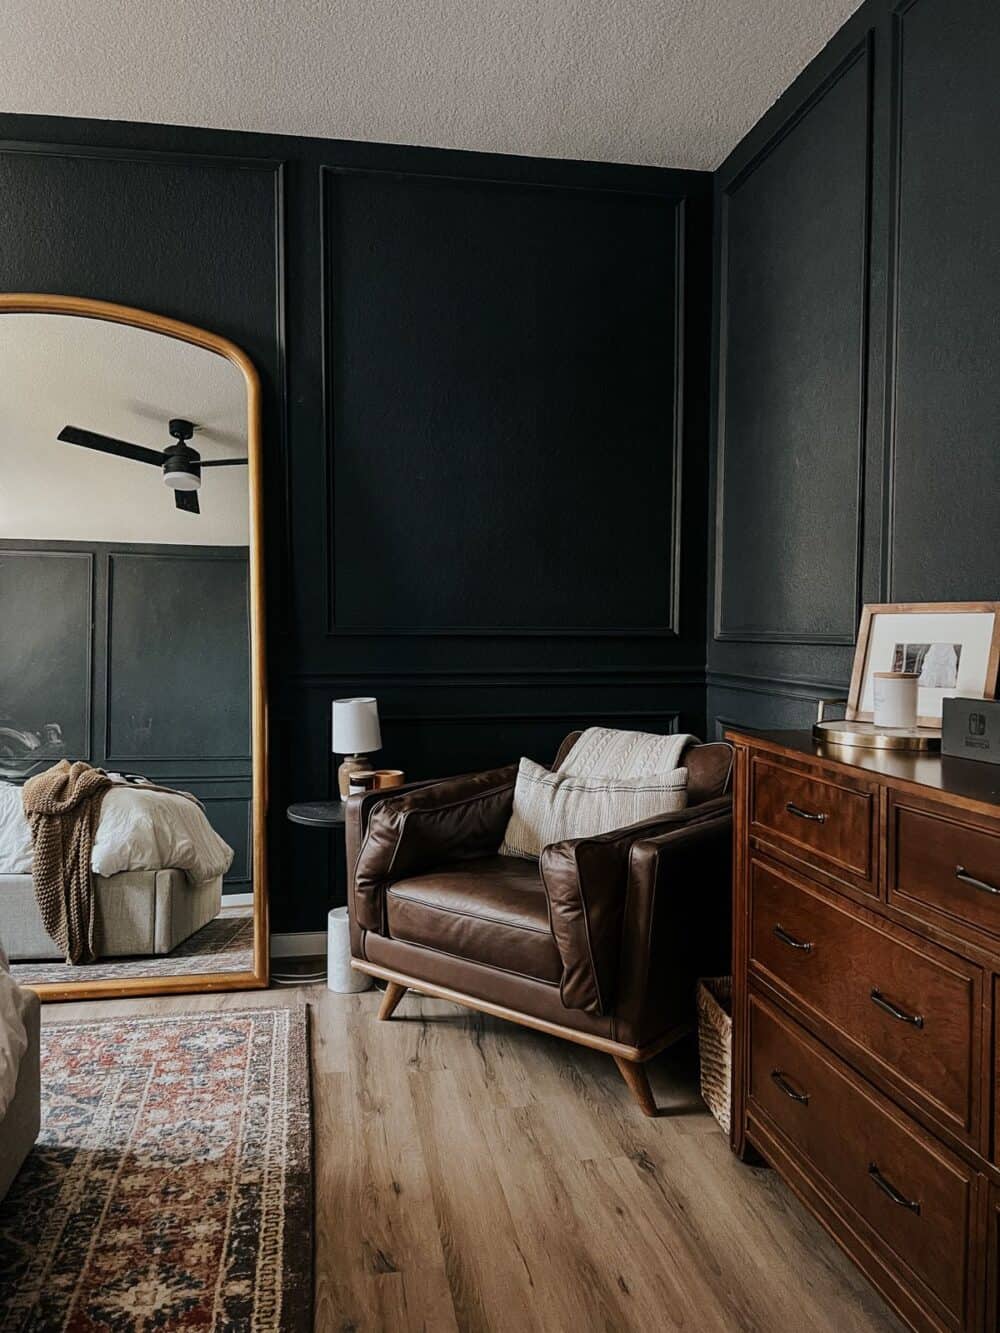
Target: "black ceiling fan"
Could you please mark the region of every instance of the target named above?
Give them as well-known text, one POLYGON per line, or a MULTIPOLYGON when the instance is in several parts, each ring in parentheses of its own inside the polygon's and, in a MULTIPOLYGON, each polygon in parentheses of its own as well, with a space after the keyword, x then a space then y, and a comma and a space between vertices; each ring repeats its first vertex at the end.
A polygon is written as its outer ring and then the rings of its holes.
POLYGON ((202 460, 200 454, 187 443, 195 433, 196 426, 186 419, 171 419, 168 424, 169 432, 175 443, 159 451, 69 425, 62 429, 57 438, 62 441, 119 457, 161 467, 165 484, 174 490, 176 507, 187 512, 200 513, 197 492, 201 485, 202 468, 247 465, 248 458, 202 460))

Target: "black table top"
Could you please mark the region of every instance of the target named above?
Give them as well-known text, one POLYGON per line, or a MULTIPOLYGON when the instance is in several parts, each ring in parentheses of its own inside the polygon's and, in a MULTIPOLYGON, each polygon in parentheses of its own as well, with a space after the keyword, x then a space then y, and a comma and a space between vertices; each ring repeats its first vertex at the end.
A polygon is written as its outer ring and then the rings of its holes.
POLYGON ((333 828, 345 826, 346 803, 338 799, 331 801, 303 802, 290 805, 287 810, 287 816, 290 821, 304 826, 333 828))

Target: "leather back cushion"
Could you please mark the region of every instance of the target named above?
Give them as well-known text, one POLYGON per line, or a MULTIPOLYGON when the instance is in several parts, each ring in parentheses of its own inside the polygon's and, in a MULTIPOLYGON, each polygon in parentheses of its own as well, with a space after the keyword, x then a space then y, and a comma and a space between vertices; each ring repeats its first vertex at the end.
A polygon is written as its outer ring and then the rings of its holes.
MULTIPOLYGON (((690 746, 682 757, 682 762, 688 769, 688 804, 693 806, 727 793, 730 786, 734 751, 727 742, 712 742, 690 746)), ((552 766, 556 771, 582 734, 581 730, 568 734, 560 746, 552 766)))
POLYGON ((690 806, 727 794, 730 785, 734 756, 733 747, 726 742, 715 742, 690 746, 682 759, 688 769, 688 797, 690 806))

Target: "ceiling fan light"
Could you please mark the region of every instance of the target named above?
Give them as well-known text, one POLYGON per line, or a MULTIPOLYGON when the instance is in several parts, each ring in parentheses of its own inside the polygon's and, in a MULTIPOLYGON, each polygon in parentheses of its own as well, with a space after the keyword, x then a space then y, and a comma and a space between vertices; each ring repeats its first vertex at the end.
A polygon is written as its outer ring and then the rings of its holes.
POLYGON ((165 469, 163 474, 165 484, 174 490, 187 491, 197 491, 201 485, 200 475, 186 470, 177 470, 169 471, 165 469))

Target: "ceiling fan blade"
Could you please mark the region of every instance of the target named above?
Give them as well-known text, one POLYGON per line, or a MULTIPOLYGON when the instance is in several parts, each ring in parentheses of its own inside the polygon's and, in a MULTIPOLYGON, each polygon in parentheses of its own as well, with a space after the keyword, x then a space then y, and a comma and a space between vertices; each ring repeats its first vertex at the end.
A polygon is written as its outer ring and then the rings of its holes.
POLYGON ((197 514, 201 513, 198 498, 197 491, 190 491, 174 490, 175 504, 178 509, 197 514))
POLYGON ((249 462, 247 458, 235 458, 231 459, 210 460, 208 461, 202 460, 200 464, 201 468, 210 467, 215 467, 239 465, 245 465, 249 462))
POLYGON ((135 461, 161 466, 165 458, 162 452, 68 425, 58 433, 58 440, 135 461))

